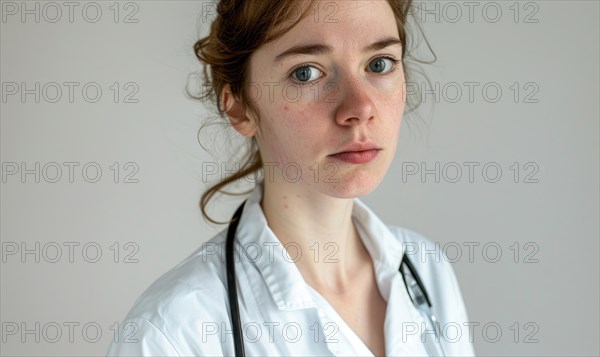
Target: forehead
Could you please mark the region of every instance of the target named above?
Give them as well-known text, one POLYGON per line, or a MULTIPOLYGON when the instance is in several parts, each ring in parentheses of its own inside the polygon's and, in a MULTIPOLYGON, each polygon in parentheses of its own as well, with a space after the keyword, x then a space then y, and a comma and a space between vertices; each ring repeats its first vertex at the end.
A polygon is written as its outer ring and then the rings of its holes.
MULTIPOLYGON (((321 43, 328 44, 334 47, 335 51, 349 54, 354 52, 358 53, 363 47, 385 36, 398 37, 397 25, 392 9, 387 0, 350 0, 334 1, 322 0, 315 3, 314 7, 305 18, 283 36, 261 47, 258 51, 257 56, 271 64, 274 58, 281 52, 294 45, 310 43, 321 43)), ((293 1, 299 12, 305 8, 306 2, 302 1, 293 1)))

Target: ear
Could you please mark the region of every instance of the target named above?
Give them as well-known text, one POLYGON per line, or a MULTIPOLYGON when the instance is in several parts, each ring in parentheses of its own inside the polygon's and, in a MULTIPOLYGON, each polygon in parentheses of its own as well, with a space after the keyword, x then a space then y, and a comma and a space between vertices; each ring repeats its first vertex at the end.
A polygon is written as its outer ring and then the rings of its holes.
POLYGON ((254 120, 247 115, 246 109, 232 93, 229 84, 226 84, 223 89, 221 98, 222 100, 222 107, 229 119, 233 127, 242 135, 246 137, 255 136, 256 128, 254 120))

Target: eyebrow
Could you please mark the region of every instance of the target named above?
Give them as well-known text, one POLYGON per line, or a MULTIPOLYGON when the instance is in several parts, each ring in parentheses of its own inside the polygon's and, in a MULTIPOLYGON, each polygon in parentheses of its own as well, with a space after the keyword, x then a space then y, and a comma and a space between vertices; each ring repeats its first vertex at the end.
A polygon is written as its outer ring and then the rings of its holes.
MULTIPOLYGON (((273 63, 281 62, 286 57, 298 55, 316 55, 329 54, 333 52, 333 47, 329 45, 316 43, 318 44, 305 44, 292 47, 276 56, 273 63)), ((392 45, 402 45, 402 42, 398 38, 392 37, 385 37, 363 48, 362 52, 365 53, 380 50, 392 45)))

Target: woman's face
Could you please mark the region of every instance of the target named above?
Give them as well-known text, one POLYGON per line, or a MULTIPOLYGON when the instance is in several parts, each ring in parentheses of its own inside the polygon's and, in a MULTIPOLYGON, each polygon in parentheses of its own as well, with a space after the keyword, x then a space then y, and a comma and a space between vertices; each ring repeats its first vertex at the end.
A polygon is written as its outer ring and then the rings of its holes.
POLYGON ((394 15, 388 1, 322 1, 316 10, 282 37, 258 49, 251 55, 249 96, 261 116, 254 133, 265 165, 265 182, 275 180, 280 184, 303 185, 333 197, 350 198, 366 194, 377 188, 394 158, 405 101, 405 85, 401 59, 402 51, 394 15), (346 155, 346 160, 333 154, 361 149, 348 146, 359 143, 381 149, 360 155, 346 155), (364 161, 375 151, 375 155, 369 162, 364 161))

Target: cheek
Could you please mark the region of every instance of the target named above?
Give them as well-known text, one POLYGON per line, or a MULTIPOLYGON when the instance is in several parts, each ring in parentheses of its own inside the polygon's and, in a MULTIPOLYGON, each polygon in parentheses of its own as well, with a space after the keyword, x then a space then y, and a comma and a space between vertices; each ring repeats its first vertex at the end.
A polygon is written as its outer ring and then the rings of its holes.
POLYGON ((323 144, 322 139, 326 129, 319 123, 325 123, 322 110, 315 107, 314 103, 307 104, 297 103, 285 103, 281 108, 277 130, 280 135, 279 143, 285 146, 285 151, 292 155, 294 155, 300 160, 313 149, 318 149, 318 146, 323 144))
POLYGON ((388 113, 389 113, 390 117, 395 125, 399 126, 402 120, 406 102, 405 104, 406 99, 405 95, 405 91, 403 89, 398 91, 392 96, 388 97, 384 104, 388 113))
POLYGON ((312 126, 311 121, 315 118, 315 114, 309 105, 301 103, 289 103, 287 102, 280 106, 276 115, 281 130, 285 131, 287 136, 292 136, 299 139, 305 139, 302 134, 303 133, 310 130, 312 126))
POLYGON ((377 111, 384 122, 382 125, 390 129, 397 126, 399 127, 402 120, 405 105, 401 98, 397 96, 393 97, 391 96, 374 103, 377 107, 377 111))
POLYGON ((405 106, 401 99, 390 97, 378 104, 381 106, 379 112, 383 121, 381 131, 382 139, 388 144, 393 153, 397 147, 401 125, 403 118, 403 114, 405 106))
POLYGON ((270 159, 283 166, 291 162, 300 159, 299 155, 303 152, 302 148, 306 145, 305 141, 306 137, 305 133, 306 127, 304 117, 301 112, 297 112, 293 104, 288 103, 273 107, 271 112, 267 113, 261 129, 263 138, 262 139, 270 154, 270 159))

